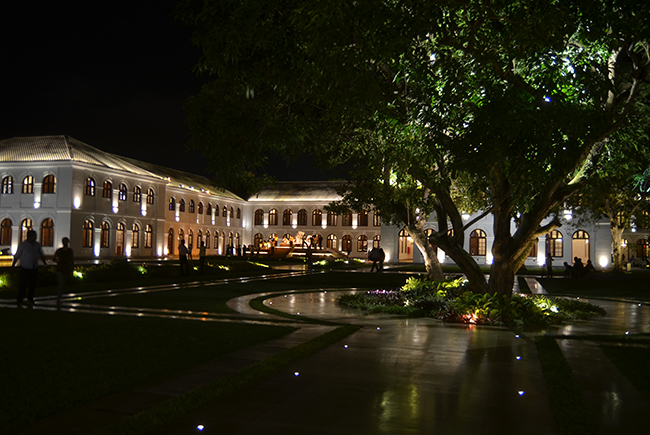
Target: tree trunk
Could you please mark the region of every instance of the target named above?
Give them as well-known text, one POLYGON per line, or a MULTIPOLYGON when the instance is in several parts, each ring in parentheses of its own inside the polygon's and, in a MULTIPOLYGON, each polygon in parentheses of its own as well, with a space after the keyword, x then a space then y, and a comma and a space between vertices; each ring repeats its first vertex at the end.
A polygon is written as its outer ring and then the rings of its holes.
POLYGON ((431 244, 424 230, 424 226, 422 221, 417 221, 417 223, 407 225, 407 230, 418 248, 423 257, 428 277, 433 280, 439 281, 443 281, 445 278, 435 250, 431 244))
POLYGON ((622 257, 623 253, 621 247, 622 249, 622 239, 623 227, 618 225, 616 217, 612 218, 610 216, 610 226, 612 242, 613 270, 618 273, 624 273, 624 265, 622 257))

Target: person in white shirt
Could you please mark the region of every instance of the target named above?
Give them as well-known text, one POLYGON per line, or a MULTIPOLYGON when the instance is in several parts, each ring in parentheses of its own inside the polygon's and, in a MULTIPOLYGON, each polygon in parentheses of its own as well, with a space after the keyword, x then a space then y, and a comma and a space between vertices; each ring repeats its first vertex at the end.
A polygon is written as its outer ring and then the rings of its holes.
POLYGON ((27 295, 28 304, 34 304, 34 297, 38 267, 38 259, 40 258, 44 265, 48 265, 42 250, 41 244, 36 241, 37 233, 33 230, 27 231, 27 239, 19 244, 12 263, 12 270, 15 270, 17 261, 20 260, 19 273, 19 280, 17 300, 17 305, 22 305, 26 291, 27 295))

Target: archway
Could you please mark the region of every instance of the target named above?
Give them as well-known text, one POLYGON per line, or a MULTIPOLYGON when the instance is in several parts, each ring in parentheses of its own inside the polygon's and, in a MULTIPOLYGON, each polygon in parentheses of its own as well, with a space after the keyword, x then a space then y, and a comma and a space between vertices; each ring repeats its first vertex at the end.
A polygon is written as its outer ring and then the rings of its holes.
POLYGON ((399 247, 398 256, 398 262, 413 262, 413 240, 406 230, 407 229, 402 229, 399 234, 399 238, 398 243, 399 247))

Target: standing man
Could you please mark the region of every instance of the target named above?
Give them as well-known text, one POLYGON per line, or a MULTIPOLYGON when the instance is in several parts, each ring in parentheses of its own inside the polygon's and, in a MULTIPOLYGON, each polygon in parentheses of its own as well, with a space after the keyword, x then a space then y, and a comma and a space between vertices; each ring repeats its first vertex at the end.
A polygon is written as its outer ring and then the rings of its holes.
POLYGON ((40 243, 36 242, 37 232, 30 229, 27 233, 27 239, 19 244, 12 263, 12 270, 15 270, 16 263, 20 258, 19 277, 19 282, 17 300, 17 305, 21 306, 27 289, 27 294, 28 304, 33 305, 38 267, 38 258, 41 258, 44 265, 47 265, 40 243))
POLYGON ((74 266, 74 257, 73 250, 69 246, 69 238, 65 236, 62 240, 63 247, 56 250, 53 259, 57 264, 58 290, 57 305, 60 305, 64 286, 72 274, 74 266))
POLYGON ((206 257, 206 251, 205 242, 201 241, 200 243, 199 254, 199 266, 200 274, 202 275, 204 274, 204 270, 206 257))
POLYGON ((547 251, 545 267, 546 265, 547 274, 548 278, 553 278, 553 265, 552 267, 553 260, 552 256, 550 252, 548 252, 547 251))
POLYGON ((185 240, 182 239, 178 248, 179 252, 179 258, 181 270, 181 276, 188 275, 189 277, 189 264, 187 256, 188 254, 188 250, 185 244, 185 240))

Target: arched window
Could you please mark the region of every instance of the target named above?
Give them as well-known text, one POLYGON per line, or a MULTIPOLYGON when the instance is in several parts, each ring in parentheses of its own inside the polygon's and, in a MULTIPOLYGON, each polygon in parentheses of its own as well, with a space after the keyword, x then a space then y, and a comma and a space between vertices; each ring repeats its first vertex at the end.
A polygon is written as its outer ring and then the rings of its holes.
POLYGON ((34 178, 32 175, 28 175, 24 177, 22 187, 22 193, 25 194, 32 194, 34 191, 34 178))
POLYGON ((215 249, 219 249, 219 231, 215 231, 214 236, 214 243, 213 248, 215 249))
POLYGON ((0 227, 0 245, 11 245, 12 237, 12 222, 10 218, 6 218, 1 221, 0 227))
POLYGON ((42 193, 47 194, 52 194, 56 193, 56 179, 54 175, 50 174, 50 175, 45 176, 42 183, 42 193))
POLYGON ((198 205, 198 214, 201 215, 204 213, 204 207, 203 202, 199 202, 198 205))
POLYGON ((206 213, 208 216, 212 216, 212 207, 211 203, 208 202, 206 208, 206 213))
POLYGON ((307 224, 307 212, 305 209, 301 209, 298 211, 297 220, 297 225, 300 226, 306 226, 307 224))
POLYGON ((237 219, 241 219, 241 209, 239 208, 237 208, 237 219))
POLYGON ((168 232, 167 249, 167 254, 169 255, 173 255, 174 251, 174 232, 173 228, 170 228, 168 232))
POLYGON ((204 242, 203 238, 203 234, 202 230, 199 229, 197 232, 196 246, 199 248, 201 247, 201 243, 204 242))
POLYGON ((270 226, 274 226, 278 225, 278 211, 275 209, 271 209, 269 212, 269 220, 268 225, 270 226))
POLYGON ((93 243, 93 224, 90 220, 85 220, 83 226, 82 243, 82 247, 87 248, 88 248, 92 247, 93 243))
POLYGON ((222 211, 222 217, 226 218, 227 216, 227 208, 224 204, 222 211))
POLYGON ((648 257, 648 240, 646 239, 640 239, 637 241, 636 248, 636 258, 639 259, 644 259, 648 257))
POLYGON ((264 211, 261 209, 257 209, 255 212, 254 217, 254 221, 255 225, 263 225, 264 215, 264 211))
POLYGON ((21 242, 25 241, 27 238, 27 232, 33 229, 33 223, 31 219, 29 218, 25 218, 21 223, 20 230, 21 238, 21 242))
POLYGON ((327 225, 330 226, 336 226, 337 224, 337 219, 338 215, 335 213, 331 211, 328 211, 327 216, 327 225))
POLYGON ((283 213, 283 223, 281 223, 285 226, 290 226, 292 223, 292 210, 290 209, 285 209, 283 213))
POLYGON ((546 235, 547 252, 550 252, 552 257, 563 257, 563 236, 559 231, 555 230, 546 235))
POLYGON ((151 225, 147 224, 145 227, 144 236, 144 248, 152 248, 152 229, 151 225))
POLYGON ((133 193, 133 202, 135 202, 140 203, 142 198, 140 197, 142 196, 141 187, 139 186, 134 186, 133 193))
POLYGON ((351 211, 343 214, 342 215, 342 226, 352 226, 352 213, 351 211))
POLYGON ((189 228, 188 233, 188 239, 187 243, 188 249, 194 246, 193 240, 194 240, 193 230, 189 228))
POLYGON ((380 248, 381 244, 380 245, 381 236, 379 235, 375 235, 373 238, 373 248, 380 248))
POLYGON ((110 225, 105 221, 104 220, 101 224, 100 243, 100 247, 103 248, 109 248, 110 246, 110 225))
POLYGON ((237 233, 235 233, 235 245, 236 247, 240 247, 241 240, 240 239, 240 235, 237 231, 237 233))
POLYGON ((254 242, 253 249, 256 249, 260 247, 263 242, 264 238, 262 234, 260 233, 256 233, 254 237, 254 242))
POLYGON ((536 238, 532 246, 528 256, 530 258, 536 258, 538 254, 538 239, 536 238))
POLYGON ((179 212, 185 212, 185 200, 181 198, 179 202, 179 212))
POLYGON ((147 198, 146 203, 152 205, 154 204, 155 198, 155 194, 153 189, 151 188, 149 188, 147 192, 147 198))
POLYGON ((47 218, 42 221, 40 231, 41 241, 41 245, 48 247, 54 246, 54 223, 51 218, 47 218))
POLYGON ((581 259, 585 262, 590 259, 590 238, 588 232, 581 230, 579 230, 573 233, 572 240, 572 256, 577 257, 581 259))
POLYGON ((381 226, 381 220, 380 215, 376 209, 374 212, 373 210, 373 226, 377 227, 381 226))
POLYGON ((234 209, 231 205, 230 210, 230 218, 233 219, 234 219, 234 209))
POLYGON ((368 212, 364 210, 358 213, 358 226, 368 226, 368 212))
POLYGON ((115 245, 116 249, 116 255, 124 255, 124 243, 125 231, 125 227, 124 223, 120 222, 118 222, 116 226, 116 241, 115 245))
POLYGON ((470 234, 470 255, 477 256, 486 256, 486 235, 484 231, 480 229, 474 229, 470 234))
POLYGON ((206 249, 209 249, 210 247, 210 231, 208 230, 206 231, 205 240, 205 245, 206 249))
POLYGON ((112 192, 112 184, 109 180, 105 180, 103 183, 102 197, 105 198, 111 198, 112 192))
POLYGON ((170 197, 169 200, 169 205, 168 209, 171 211, 175 211, 176 202, 174 197, 170 197))
POLYGON ((185 236, 184 231, 183 229, 179 229, 178 238, 179 242, 181 240, 185 240, 185 236))
POLYGON ((360 252, 366 252, 368 249, 368 239, 366 235, 360 235, 357 240, 357 251, 360 252))
POLYGON ((352 250, 352 239, 350 235, 344 235, 342 238, 342 251, 347 252, 351 252, 352 250))
POLYGON ((127 193, 128 191, 127 187, 123 182, 119 187, 118 197, 119 201, 126 201, 127 197, 127 193))
POLYGON ((14 180, 12 176, 5 176, 2 181, 2 194, 13 194, 14 192, 14 180))
POLYGON ((337 238, 335 234, 328 234, 326 242, 327 248, 333 249, 337 249, 337 238))
POLYGON ((140 229, 138 224, 133 222, 132 227, 132 232, 131 247, 136 249, 139 248, 140 229))
MULTIPOLYGON (((232 249, 234 246, 233 233, 231 232, 229 232, 228 237, 228 243, 231 247, 232 249)), ((232 254, 232 253, 233 252, 229 253, 232 254)))
POLYGON ((195 213, 195 204, 194 200, 191 199, 189 202, 189 207, 188 212, 192 214, 195 213))
POLYGON ((315 209, 312 213, 312 226, 321 226, 322 224, 322 211, 319 209, 315 209))
POLYGON ((88 177, 85 182, 85 192, 84 192, 86 196, 95 196, 95 188, 96 186, 94 178, 88 177))

